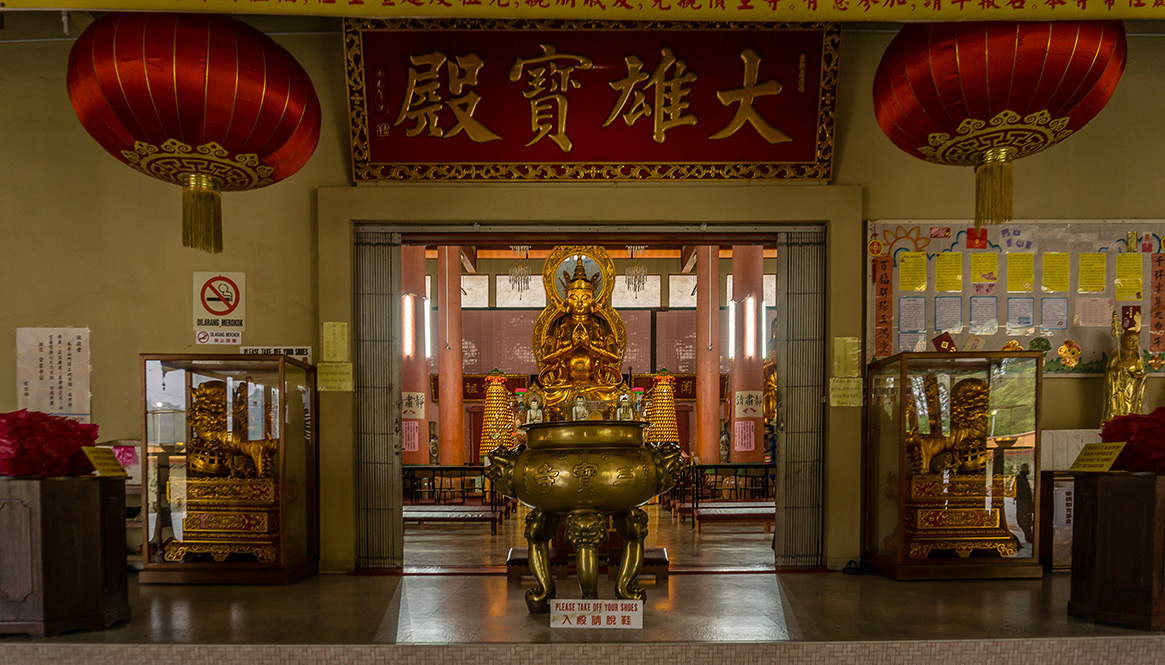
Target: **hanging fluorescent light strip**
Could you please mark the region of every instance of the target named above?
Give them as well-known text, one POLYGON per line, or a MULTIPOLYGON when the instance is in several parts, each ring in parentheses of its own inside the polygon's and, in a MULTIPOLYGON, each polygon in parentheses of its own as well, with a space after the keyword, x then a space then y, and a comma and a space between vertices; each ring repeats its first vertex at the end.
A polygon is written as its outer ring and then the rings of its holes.
POLYGON ((413 357, 416 353, 416 346, 415 333, 416 323, 415 296, 412 294, 405 294, 402 296, 403 350, 405 357, 413 357))
POLYGON ((767 303, 762 300, 761 309, 761 324, 765 330, 762 331, 761 354, 762 358, 768 358, 768 353, 767 344, 769 337, 769 326, 767 316, 767 303))
POLYGON ((744 354, 745 358, 750 359, 754 358, 756 353, 756 346, 757 326, 755 300, 754 296, 750 295, 745 299, 744 322, 744 354))
POLYGON ((735 301, 729 300, 728 304, 729 314, 729 325, 728 330, 729 346, 728 355, 730 360, 734 359, 735 351, 735 301))
POLYGON ((429 302, 429 298, 423 298, 424 314, 424 318, 425 324, 424 328, 425 340, 425 354, 427 360, 432 357, 431 319, 431 312, 429 302))

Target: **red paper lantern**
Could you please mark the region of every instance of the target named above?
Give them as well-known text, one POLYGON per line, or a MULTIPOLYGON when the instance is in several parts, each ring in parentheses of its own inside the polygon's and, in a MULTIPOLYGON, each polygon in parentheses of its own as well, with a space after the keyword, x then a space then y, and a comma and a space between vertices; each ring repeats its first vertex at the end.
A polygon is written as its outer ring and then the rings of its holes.
POLYGON ((69 97, 83 126, 104 149, 124 163, 148 175, 183 186, 183 245, 217 252, 222 251, 220 191, 242 191, 266 186, 294 174, 310 157, 318 143, 321 119, 320 104, 307 74, 291 55, 266 35, 231 17, 209 14, 111 13, 95 20, 76 41, 69 55, 67 81, 69 97))
POLYGON ((919 158, 933 163, 976 167, 977 180, 976 222, 998 223, 1011 218, 1011 160, 1033 154, 1062 141, 1090 121, 1105 106, 1120 79, 1126 59, 1125 33, 1121 21, 1089 22, 975 22, 906 24, 892 41, 881 60, 873 86, 875 111, 880 127, 898 147, 919 158))

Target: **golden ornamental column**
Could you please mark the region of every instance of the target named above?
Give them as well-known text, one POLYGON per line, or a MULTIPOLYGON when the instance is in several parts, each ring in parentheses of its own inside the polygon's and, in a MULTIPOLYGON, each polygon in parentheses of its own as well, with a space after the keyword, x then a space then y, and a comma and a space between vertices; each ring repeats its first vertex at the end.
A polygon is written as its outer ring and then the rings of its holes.
POLYGON ((644 440, 651 443, 659 443, 666 442, 677 443, 679 438, 676 417, 674 397, 674 386, 675 378, 665 369, 661 369, 654 379, 650 398, 651 402, 648 418, 650 425, 645 432, 644 440))
POLYGON ((509 449, 513 447, 514 420, 511 408, 511 396, 506 387, 506 378, 499 369, 495 369, 485 378, 486 386, 481 442, 478 457, 484 457, 492 450, 498 447, 509 449))
POLYGON ((460 246, 440 246, 438 250, 438 283, 437 287, 438 309, 436 338, 438 343, 439 400, 438 413, 439 461, 442 465, 461 465, 465 464, 466 448, 464 433, 462 338, 460 267, 460 246))
POLYGON ((763 298, 763 245, 734 245, 732 249, 732 270, 733 278, 732 299, 734 303, 735 350, 732 362, 731 380, 732 416, 730 460, 734 463, 764 462, 764 436, 763 399, 764 381, 761 345, 762 326, 760 321, 763 298))
POLYGON ((719 441, 721 421, 720 372, 721 351, 720 340, 720 289, 719 246, 701 246, 696 248, 697 293, 696 376, 696 426, 695 443, 690 451, 703 463, 719 463, 719 441))

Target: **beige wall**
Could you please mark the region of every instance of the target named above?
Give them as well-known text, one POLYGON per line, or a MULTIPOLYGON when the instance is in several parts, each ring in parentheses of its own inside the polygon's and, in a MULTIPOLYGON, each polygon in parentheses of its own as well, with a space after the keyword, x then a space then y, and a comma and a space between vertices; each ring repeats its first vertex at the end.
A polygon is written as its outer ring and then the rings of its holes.
MULTIPOLYGON (((350 296, 332 276, 349 260, 346 237, 326 237, 316 218, 321 192, 376 192, 397 201, 414 196, 440 219, 460 214, 441 204, 441 191, 486 202, 477 212, 502 221, 530 198, 525 191, 469 185, 427 189, 391 185, 351 188, 341 34, 284 34, 276 37, 306 67, 320 95, 325 120, 319 149, 298 175, 264 190, 224 195, 225 252, 215 257, 180 247, 179 189, 136 173, 106 155, 78 124, 65 93, 65 62, 70 45, 48 17, 56 40, 0 45, 0 412, 15 409, 14 329, 23 326, 86 326, 92 329, 94 414, 104 440, 140 436, 138 353, 196 352, 191 323, 191 280, 194 271, 244 271, 248 281, 247 344, 318 345, 319 322, 350 311, 350 296)), ((666 205, 675 192, 708 192, 707 201, 728 201, 715 209, 696 197, 686 212, 692 219, 826 219, 835 213, 809 208, 815 200, 838 206, 830 236, 830 334, 860 334, 861 219, 965 219, 972 214, 972 177, 969 170, 928 165, 899 151, 876 128, 869 89, 876 64, 891 34, 857 30, 843 32, 834 183, 845 187, 757 185, 652 186, 654 200, 666 205), (799 200, 791 210, 765 208, 785 202, 799 200)), ((1128 69, 1107 110, 1063 146, 1016 163, 1016 214, 1018 218, 1077 219, 1161 218, 1164 209, 1160 184, 1165 159, 1153 122, 1158 100, 1165 98, 1165 40, 1153 37, 1130 38, 1128 69)), ((323 514, 324 558, 340 567, 352 558, 350 431, 332 427, 350 418, 350 401, 331 396, 322 402, 323 514)), ((830 410, 827 550, 832 563, 857 555, 859 416, 857 410, 830 410)), ((1090 427, 1096 418, 1089 393, 1099 388, 1097 380, 1055 379, 1045 385, 1044 427, 1090 427)), ((660 209, 637 204, 617 208, 615 200, 635 201, 634 187, 601 188, 562 186, 591 214, 611 219, 633 212, 642 219, 657 220, 660 209)), ((367 210, 363 219, 394 219, 394 208, 367 210)), ((1163 390, 1155 381, 1146 394, 1147 405, 1161 404, 1163 390)), ((23 19, 10 13, 9 28, 23 19)))

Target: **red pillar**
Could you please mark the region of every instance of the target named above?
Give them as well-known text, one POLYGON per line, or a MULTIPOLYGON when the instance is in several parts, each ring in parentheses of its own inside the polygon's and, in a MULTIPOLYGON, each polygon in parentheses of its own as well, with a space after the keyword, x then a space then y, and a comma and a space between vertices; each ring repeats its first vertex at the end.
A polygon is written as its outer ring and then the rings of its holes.
POLYGON ((732 298, 735 303, 735 354, 732 362, 731 383, 732 399, 732 448, 730 457, 732 462, 764 462, 763 423, 763 359, 761 355, 761 338, 763 326, 760 320, 763 297, 763 245, 734 245, 732 249, 732 263, 733 281, 732 298), (747 433, 751 433, 751 446, 748 442, 747 433), (752 449, 740 450, 741 446, 752 449), (742 399, 747 403, 738 404, 742 399))
POLYGON ((704 463, 719 463, 720 403, 720 363, 721 357, 720 332, 719 253, 719 246, 701 246, 696 249, 697 291, 697 334, 696 338, 697 370, 696 397, 696 427, 695 444, 692 451, 704 463))
MULTIPOLYGON (((428 365, 425 353, 425 246, 407 245, 402 247, 402 290, 405 295, 402 299, 402 393, 420 393, 426 396, 423 402, 428 402, 428 365)), ((421 411, 417 418, 403 417, 402 423, 416 421, 418 450, 402 452, 403 464, 427 464, 429 460, 429 444, 428 415, 422 402, 421 411)))
POLYGON ((463 382, 461 298, 461 267, 459 246, 440 246, 438 250, 438 283, 437 287, 438 309, 436 338, 438 351, 439 397, 438 418, 439 462, 443 465, 461 465, 465 463, 464 413, 462 398, 463 382))

